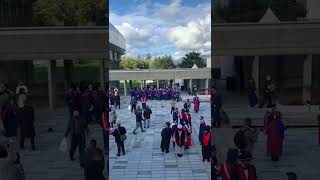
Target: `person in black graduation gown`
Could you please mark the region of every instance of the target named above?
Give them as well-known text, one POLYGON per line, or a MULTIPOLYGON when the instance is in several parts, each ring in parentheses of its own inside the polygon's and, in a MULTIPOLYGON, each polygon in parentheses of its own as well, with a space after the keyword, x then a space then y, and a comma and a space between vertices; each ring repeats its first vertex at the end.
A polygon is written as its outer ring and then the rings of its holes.
POLYGON ((170 142, 171 138, 172 131, 170 127, 170 123, 168 122, 166 122, 166 127, 162 130, 161 135, 161 148, 162 152, 166 151, 164 152, 169 153, 170 142))

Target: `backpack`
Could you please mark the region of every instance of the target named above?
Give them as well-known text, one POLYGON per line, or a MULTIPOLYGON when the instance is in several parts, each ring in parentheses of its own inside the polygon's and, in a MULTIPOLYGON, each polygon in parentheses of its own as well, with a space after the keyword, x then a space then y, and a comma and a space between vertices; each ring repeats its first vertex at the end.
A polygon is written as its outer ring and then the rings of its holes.
POLYGON ((234 139, 234 144, 240 149, 242 149, 246 147, 247 146, 246 142, 245 133, 247 130, 248 129, 244 130, 241 129, 235 134, 234 139))

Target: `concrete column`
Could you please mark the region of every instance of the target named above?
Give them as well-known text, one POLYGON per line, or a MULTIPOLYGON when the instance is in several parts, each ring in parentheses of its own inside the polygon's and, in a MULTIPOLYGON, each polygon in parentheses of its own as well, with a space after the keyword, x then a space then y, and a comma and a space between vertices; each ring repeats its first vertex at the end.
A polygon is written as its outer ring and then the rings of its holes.
POLYGON ((103 91, 106 92, 105 85, 105 60, 101 59, 103 60, 100 60, 100 85, 103 91))
POLYGON ((209 93, 209 79, 206 79, 206 85, 205 94, 208 95, 209 93))
POLYGON ((127 96, 127 90, 126 83, 126 79, 124 82, 124 96, 127 96))
POLYGON ((156 80, 157 84, 157 89, 159 89, 159 80, 156 80))
POLYGON ((303 68, 303 100, 304 104, 307 100, 311 100, 311 95, 312 77, 312 59, 313 61, 312 55, 307 55, 304 61, 303 68))
POLYGON ((49 107, 52 111, 55 108, 56 104, 56 61, 54 60, 50 60, 48 64, 48 87, 49 103, 49 107))
POLYGON ((258 97, 259 97, 260 91, 259 80, 260 74, 259 69, 260 65, 259 65, 260 63, 259 56, 255 56, 252 64, 252 76, 256 86, 257 91, 256 92, 258 97))
POLYGON ((64 65, 64 81, 65 89, 69 88, 71 84, 72 80, 73 68, 73 61, 71 60, 65 60, 63 61, 64 65))
POLYGON ((189 82, 189 87, 192 92, 192 79, 190 79, 189 82))
POLYGON ((140 81, 141 89, 143 88, 143 80, 140 81))

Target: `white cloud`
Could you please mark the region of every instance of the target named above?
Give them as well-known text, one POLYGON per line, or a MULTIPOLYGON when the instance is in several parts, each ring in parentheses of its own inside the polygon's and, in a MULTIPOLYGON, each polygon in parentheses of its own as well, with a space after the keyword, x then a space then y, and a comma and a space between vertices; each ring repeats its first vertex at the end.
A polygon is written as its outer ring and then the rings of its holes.
POLYGON ((174 59, 178 59, 186 54, 185 53, 192 50, 205 53, 210 53, 211 45, 211 17, 210 15, 211 7, 210 3, 205 3, 192 7, 182 5, 182 0, 173 0, 168 4, 152 3, 148 0, 144 0, 143 3, 139 4, 134 12, 121 15, 116 14, 111 10, 109 17, 111 22, 125 37, 127 41, 127 50, 126 52, 128 56, 136 56, 144 50, 148 51, 153 49, 153 52, 146 52, 143 54, 151 53, 158 54, 162 52, 171 52, 174 59))
POLYGON ((200 19, 194 20, 190 22, 185 26, 180 26, 174 27, 170 29, 167 35, 168 40, 173 41, 177 48, 186 49, 196 50, 205 52, 211 49, 211 16, 209 13, 204 19, 200 19))

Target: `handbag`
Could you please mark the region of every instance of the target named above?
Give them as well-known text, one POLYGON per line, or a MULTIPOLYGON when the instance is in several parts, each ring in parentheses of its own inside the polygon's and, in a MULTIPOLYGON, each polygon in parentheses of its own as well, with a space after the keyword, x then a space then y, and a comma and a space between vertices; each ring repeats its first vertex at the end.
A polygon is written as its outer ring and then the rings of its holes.
POLYGON ((132 107, 131 106, 130 104, 128 107, 129 112, 130 111, 132 107))
POLYGON ((64 137, 61 142, 59 148, 60 151, 64 152, 64 153, 68 151, 69 147, 67 140, 68 139, 64 137))
POLYGON ((127 139, 127 136, 125 134, 123 135, 120 134, 120 130, 118 129, 117 131, 120 136, 120 140, 123 141, 127 139))

